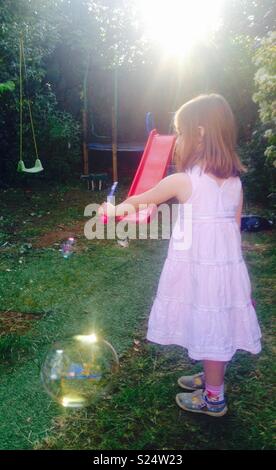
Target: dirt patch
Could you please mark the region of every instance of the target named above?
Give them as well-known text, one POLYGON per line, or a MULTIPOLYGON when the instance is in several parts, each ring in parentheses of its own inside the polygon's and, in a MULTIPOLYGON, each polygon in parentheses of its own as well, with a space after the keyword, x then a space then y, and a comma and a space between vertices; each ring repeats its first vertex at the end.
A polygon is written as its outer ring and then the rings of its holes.
MULTIPOLYGON (((51 246, 55 244, 59 244, 70 237, 74 237, 74 238, 79 240, 84 239, 84 222, 79 222, 70 227, 66 226, 60 223, 55 230, 46 233, 33 242, 33 246, 36 248, 45 248, 51 246)), ((82 248, 76 244, 76 251, 82 248)))
POLYGON ((4 312, 0 312, 0 337, 7 334, 14 333, 22 334, 31 328, 32 322, 40 319, 40 316, 37 314, 17 312, 9 310, 4 312))

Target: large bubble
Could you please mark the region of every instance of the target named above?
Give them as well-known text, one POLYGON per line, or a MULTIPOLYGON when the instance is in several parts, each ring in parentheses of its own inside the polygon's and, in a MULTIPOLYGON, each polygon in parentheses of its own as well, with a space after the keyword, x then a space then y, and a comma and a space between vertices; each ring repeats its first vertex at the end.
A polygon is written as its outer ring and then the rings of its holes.
POLYGON ((53 399, 64 407, 77 408, 81 408, 90 405, 93 401, 107 393, 113 374, 118 371, 119 363, 117 353, 110 343, 103 339, 99 338, 92 333, 91 335, 79 335, 54 345, 48 353, 41 369, 41 378, 44 386, 47 392, 53 399))

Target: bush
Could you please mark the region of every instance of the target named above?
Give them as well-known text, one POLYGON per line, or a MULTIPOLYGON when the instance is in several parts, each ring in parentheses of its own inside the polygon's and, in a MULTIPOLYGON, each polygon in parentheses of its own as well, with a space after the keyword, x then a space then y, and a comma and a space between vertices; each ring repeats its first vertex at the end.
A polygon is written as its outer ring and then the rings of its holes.
POLYGON ((276 170, 271 161, 265 158, 265 154, 267 143, 264 133, 264 125, 259 124, 258 128, 253 132, 251 140, 245 143, 240 147, 239 152, 241 159, 246 166, 248 171, 241 177, 244 184, 245 200, 247 202, 266 204, 271 210, 273 207, 273 197, 270 196, 276 192, 275 183, 275 174, 276 170))

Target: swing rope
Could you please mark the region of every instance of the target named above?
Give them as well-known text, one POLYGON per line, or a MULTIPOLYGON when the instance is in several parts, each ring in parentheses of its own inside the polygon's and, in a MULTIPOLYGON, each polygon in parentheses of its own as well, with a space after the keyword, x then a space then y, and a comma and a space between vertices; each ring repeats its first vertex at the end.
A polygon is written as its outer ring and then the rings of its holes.
POLYGON ((36 157, 35 166, 31 168, 26 168, 23 159, 23 84, 22 69, 24 66, 25 76, 27 81, 27 73, 25 57, 24 52, 23 39, 24 38, 20 37, 19 47, 19 51, 20 55, 19 62, 20 72, 19 70, 20 92, 20 152, 18 166, 17 170, 20 172, 35 173, 42 171, 43 167, 39 159, 36 139, 34 127, 31 107, 30 100, 27 87, 26 89, 27 99, 32 133, 32 135, 34 144, 35 152, 36 157))
POLYGON ((23 115, 23 93, 22 74, 22 49, 21 38, 20 40, 19 46, 20 52, 19 64, 20 82, 20 162, 23 162, 23 115))

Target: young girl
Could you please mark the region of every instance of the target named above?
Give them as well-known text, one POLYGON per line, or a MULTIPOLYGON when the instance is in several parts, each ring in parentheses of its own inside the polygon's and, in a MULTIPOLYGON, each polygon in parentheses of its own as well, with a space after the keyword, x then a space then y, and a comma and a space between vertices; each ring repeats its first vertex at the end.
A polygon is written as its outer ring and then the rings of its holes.
MULTIPOLYGON (((203 361, 204 372, 191 376, 180 377, 177 384, 191 393, 177 393, 176 402, 183 410, 219 417, 228 412, 224 395, 224 376, 226 365, 239 348, 257 355, 261 349, 260 339, 261 335, 255 311, 251 299, 251 287, 247 269, 242 255, 240 230, 243 196, 239 174, 245 170, 235 151, 236 139, 234 118, 229 105, 221 95, 213 94, 200 96, 184 104, 176 113, 175 125, 178 136, 176 144, 175 161, 178 172, 165 178, 152 189, 142 194, 130 197, 120 205, 114 206, 108 203, 103 206, 99 212, 108 216, 122 215, 132 205, 134 211, 142 204, 159 204, 176 196, 180 204, 188 203, 192 205, 192 243, 188 249, 179 250, 171 237, 168 253, 160 279, 157 294, 150 314, 147 339, 163 345, 175 344, 186 348, 190 358, 203 361)), ((180 223, 179 217, 173 230, 175 231, 180 223)))

